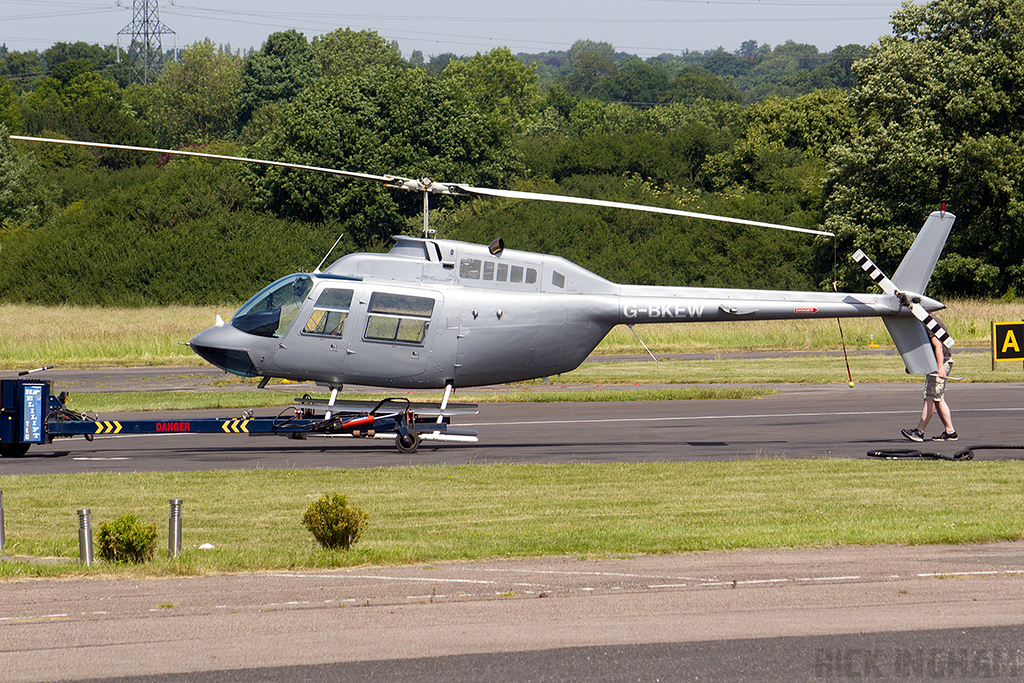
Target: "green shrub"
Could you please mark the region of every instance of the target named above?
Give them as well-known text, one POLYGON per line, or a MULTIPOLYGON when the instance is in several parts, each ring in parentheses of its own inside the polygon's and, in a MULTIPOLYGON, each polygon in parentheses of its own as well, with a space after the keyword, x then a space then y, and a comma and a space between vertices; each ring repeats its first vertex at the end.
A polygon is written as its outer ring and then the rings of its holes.
POLYGON ((134 515, 129 513, 111 522, 102 522, 99 526, 99 555, 104 561, 127 563, 143 563, 152 559, 155 551, 157 532, 155 524, 145 525, 134 515))
POLYGON ((334 493, 330 496, 325 495, 308 506, 303 518, 303 524, 323 547, 330 549, 347 549, 357 541, 367 520, 367 514, 359 508, 348 505, 345 496, 334 493))

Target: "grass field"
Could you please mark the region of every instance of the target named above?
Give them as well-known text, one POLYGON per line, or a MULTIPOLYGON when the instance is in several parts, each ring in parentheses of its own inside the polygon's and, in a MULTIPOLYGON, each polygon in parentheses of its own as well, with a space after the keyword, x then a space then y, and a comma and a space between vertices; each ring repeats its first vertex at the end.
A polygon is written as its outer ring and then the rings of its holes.
POLYGON ((1017 462, 933 462, 768 459, 718 463, 426 466, 374 469, 10 476, 1 478, 7 525, 6 554, 78 558, 76 509, 91 508, 93 527, 131 511, 159 530, 157 559, 138 568, 100 563, 86 569, 73 561, 51 565, 0 561, 0 578, 82 575, 144 576, 412 563, 553 555, 595 557, 772 547, 986 542, 1024 538, 1024 501, 1017 462), (370 515, 363 538, 348 552, 322 551, 300 522, 308 503, 335 490, 370 515), (183 553, 174 560, 167 558, 167 521, 170 498, 182 498, 183 553), (206 542, 216 547, 210 551, 197 548, 206 542))

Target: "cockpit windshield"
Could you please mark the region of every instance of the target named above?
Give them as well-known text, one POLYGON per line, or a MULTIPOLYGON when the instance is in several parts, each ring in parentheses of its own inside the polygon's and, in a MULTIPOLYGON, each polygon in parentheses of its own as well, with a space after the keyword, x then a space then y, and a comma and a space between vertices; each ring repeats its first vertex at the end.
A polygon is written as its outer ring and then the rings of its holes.
POLYGON ((308 275, 296 274, 278 280, 262 290, 241 307, 232 319, 231 324, 238 329, 247 333, 267 337, 280 337, 285 334, 312 288, 312 280, 308 275))

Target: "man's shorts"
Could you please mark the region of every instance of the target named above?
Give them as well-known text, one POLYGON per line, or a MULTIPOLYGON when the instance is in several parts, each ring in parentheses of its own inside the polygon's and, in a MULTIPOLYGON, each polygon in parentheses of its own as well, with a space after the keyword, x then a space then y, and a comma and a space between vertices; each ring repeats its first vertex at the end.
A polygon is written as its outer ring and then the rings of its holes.
MULTIPOLYGON (((926 376, 926 382, 924 396, 924 400, 929 401, 940 401, 944 400, 944 392, 947 379, 938 377, 938 373, 933 373, 926 376)), ((943 369, 947 378, 951 371, 952 361, 943 364, 943 369)))

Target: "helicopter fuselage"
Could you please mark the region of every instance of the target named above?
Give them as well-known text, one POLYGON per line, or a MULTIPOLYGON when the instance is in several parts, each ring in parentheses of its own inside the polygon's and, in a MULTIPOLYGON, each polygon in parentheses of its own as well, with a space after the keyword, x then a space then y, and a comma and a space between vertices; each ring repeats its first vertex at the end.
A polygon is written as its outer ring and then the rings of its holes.
MULTIPOLYGON (((877 316, 902 313, 886 295, 623 285, 613 283, 560 257, 453 241, 399 236, 388 254, 357 253, 340 258, 322 273, 296 273, 276 281, 249 300, 228 323, 201 332, 190 342, 194 352, 232 374, 318 382, 335 387, 350 384, 397 388, 469 387, 526 380, 568 372, 579 366, 613 327, 620 324, 877 316)), ((923 305, 933 311, 943 305, 927 298, 923 305)))

